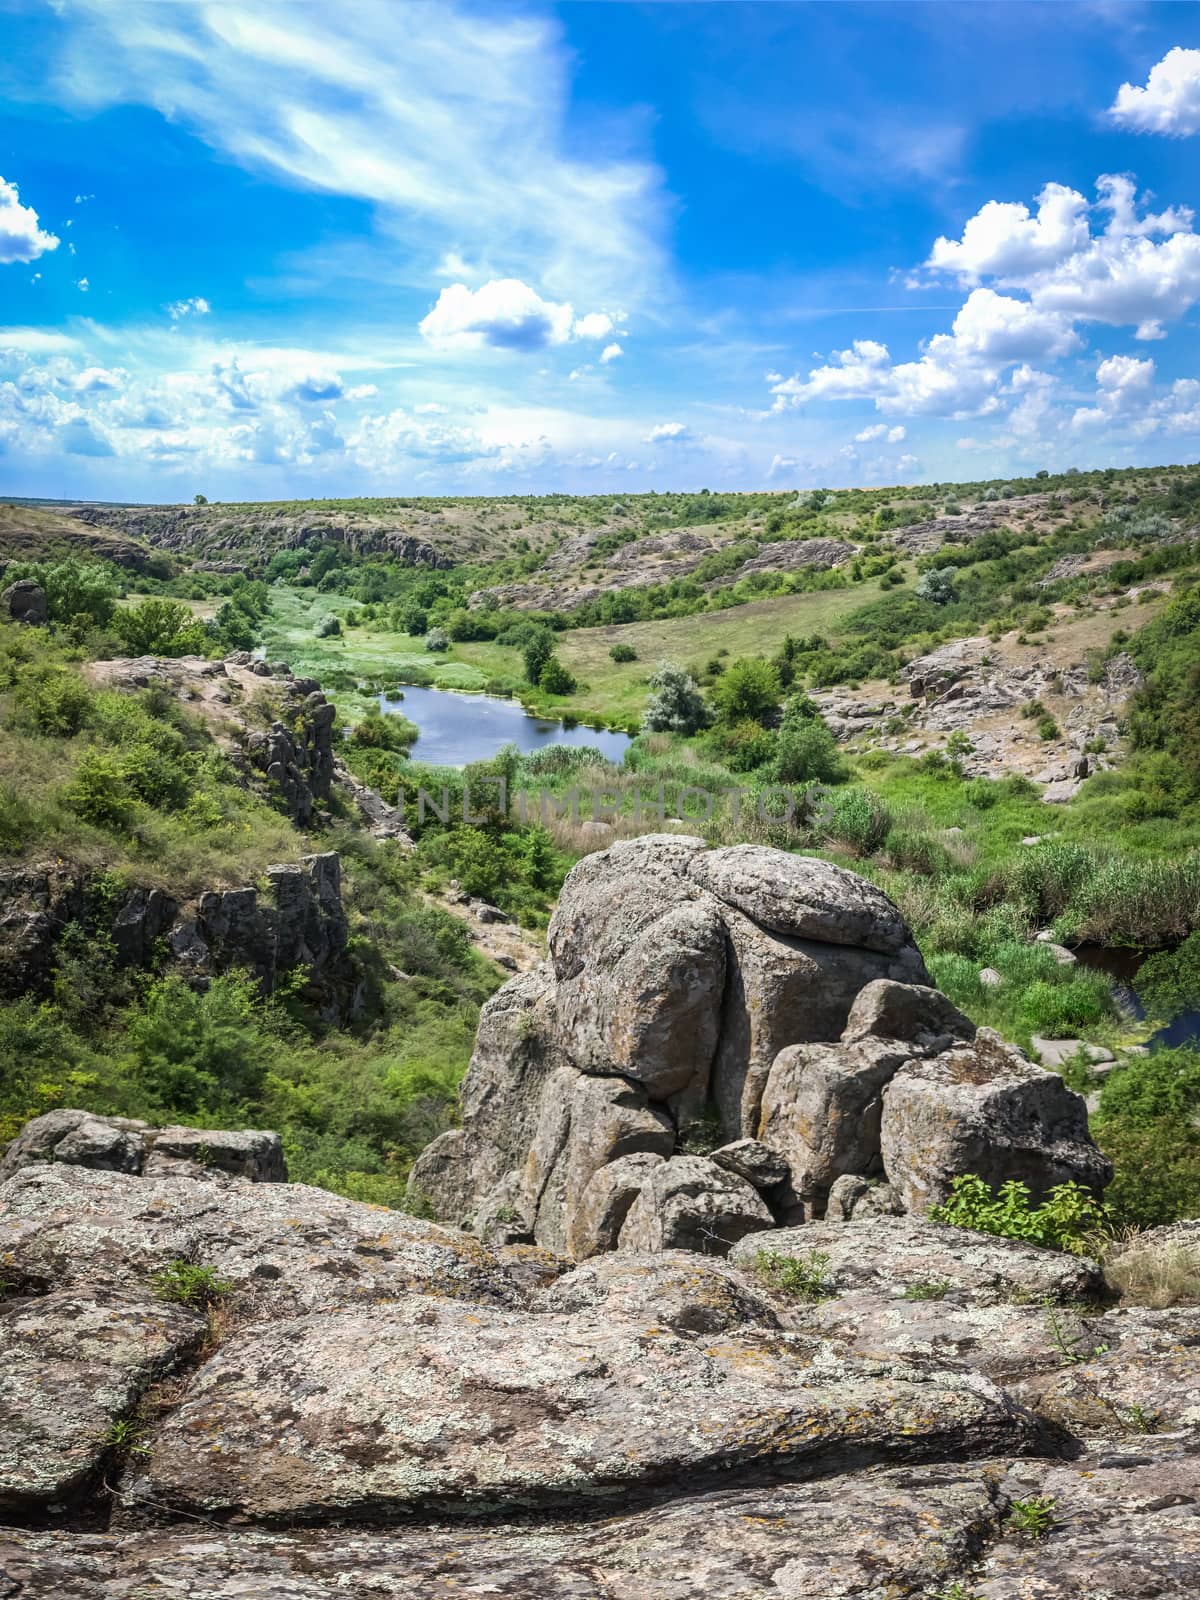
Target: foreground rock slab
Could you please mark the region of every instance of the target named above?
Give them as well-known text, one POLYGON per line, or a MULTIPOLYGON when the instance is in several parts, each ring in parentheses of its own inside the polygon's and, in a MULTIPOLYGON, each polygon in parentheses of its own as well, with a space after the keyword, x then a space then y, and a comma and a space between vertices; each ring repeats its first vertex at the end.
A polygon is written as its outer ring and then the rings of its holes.
POLYGON ((427 1600, 440 1594, 534 1600, 810 1600, 881 1600, 934 1593, 966 1570, 1001 1518, 995 1470, 932 1466, 868 1472, 856 1477, 704 1493, 632 1514, 585 1522, 477 1527, 272 1532, 213 1527, 173 1528, 124 1536, 0 1532, 0 1592, 29 1600, 142 1600, 142 1596, 187 1594, 189 1600, 427 1600))
POLYGON ((402 1298, 413 1291, 514 1305, 525 1299, 516 1277, 477 1239, 401 1213, 364 1205, 306 1185, 231 1183, 226 1185, 178 1177, 151 1179, 104 1171, 45 1165, 23 1168, 0 1189, 0 1258, 6 1269, 34 1287, 98 1285, 121 1288, 148 1287, 153 1275, 177 1259, 205 1266, 230 1285, 240 1314, 284 1315, 402 1298))
POLYGON ((184 1307, 165 1305, 146 1296, 64 1291, 3 1304, 0 1314, 0 1513, 65 1504, 87 1486, 111 1450, 113 1425, 128 1414, 147 1387, 200 1345, 206 1326, 204 1317, 184 1307))
POLYGON ((1033 1445, 1033 1423, 984 1377, 920 1361, 869 1362, 796 1334, 750 1331, 683 1339, 658 1322, 628 1319, 610 1313, 530 1316, 413 1297, 375 1310, 278 1322, 236 1335, 207 1363, 156 1437, 146 1473, 131 1491, 159 1508, 290 1524, 441 1508, 462 1516, 510 1507, 618 1506, 630 1492, 686 1486, 690 1493, 733 1468, 746 1472, 833 1470, 855 1461, 1020 1451, 1033 1445))
POLYGON ((737 1243, 729 1254, 732 1263, 753 1269, 761 1251, 809 1263, 815 1254, 824 1258, 821 1270, 832 1294, 867 1292, 883 1297, 898 1296, 914 1286, 942 1285, 969 1304, 1038 1303, 1048 1300, 1063 1304, 1094 1297, 1101 1288, 1100 1267, 1090 1259, 930 1222, 920 1217, 902 1216, 812 1224, 758 1233, 737 1243))

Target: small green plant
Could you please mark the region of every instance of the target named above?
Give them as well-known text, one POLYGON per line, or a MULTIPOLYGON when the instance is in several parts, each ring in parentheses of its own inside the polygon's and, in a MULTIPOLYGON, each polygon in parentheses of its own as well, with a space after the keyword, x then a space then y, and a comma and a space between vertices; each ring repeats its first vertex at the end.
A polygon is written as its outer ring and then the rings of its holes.
POLYGON ((1015 1500, 1011 1503, 1007 1520, 1009 1526, 1017 1533, 1030 1538, 1043 1538, 1057 1525, 1056 1500, 1052 1497, 1035 1496, 1025 1500, 1015 1500))
POLYGON ((610 657, 615 663, 629 663, 637 660, 637 652, 632 646, 625 644, 616 644, 609 651, 610 657))
POLYGON ((983 1600, 983 1597, 970 1591, 960 1582, 956 1581, 947 1588, 930 1592, 926 1600, 983 1600))
POLYGON ((1143 1407, 1137 1403, 1119 1408, 1119 1415, 1122 1425, 1130 1432, 1138 1434, 1153 1434, 1159 1430, 1162 1420, 1160 1413, 1143 1407))
POLYGON ((1059 1309, 1050 1302, 1045 1303, 1048 1336, 1067 1365, 1078 1365, 1106 1354, 1110 1347, 1106 1345, 1093 1346, 1087 1336, 1085 1329, 1074 1330, 1064 1321, 1059 1309))
POLYGON ((124 1454, 132 1454, 145 1455, 150 1453, 148 1445, 144 1442, 145 1430, 139 1421, 133 1418, 115 1419, 109 1426, 102 1438, 103 1446, 124 1454))
POLYGON ((1070 1181, 1052 1189, 1041 1206, 1031 1207, 1029 1187, 1018 1181, 1008 1181, 993 1193, 986 1181, 977 1175, 965 1175, 953 1180, 949 1200, 930 1209, 931 1221, 1081 1254, 1092 1237, 1110 1230, 1109 1211, 1083 1186, 1070 1181))
POLYGON ((826 1273, 829 1262, 829 1254, 814 1249, 802 1258, 792 1257, 779 1252, 760 1249, 755 1260, 756 1271, 770 1286, 789 1296, 814 1303, 832 1297, 833 1285, 826 1273))
POLYGON ((903 1292, 903 1298, 910 1301, 941 1301, 953 1287, 950 1279, 937 1279, 916 1281, 907 1285, 903 1292))
POLYGON ((207 1307, 219 1304, 232 1293, 233 1284, 219 1278, 212 1268, 176 1259, 154 1275, 153 1284, 156 1295, 161 1299, 182 1304, 207 1307))

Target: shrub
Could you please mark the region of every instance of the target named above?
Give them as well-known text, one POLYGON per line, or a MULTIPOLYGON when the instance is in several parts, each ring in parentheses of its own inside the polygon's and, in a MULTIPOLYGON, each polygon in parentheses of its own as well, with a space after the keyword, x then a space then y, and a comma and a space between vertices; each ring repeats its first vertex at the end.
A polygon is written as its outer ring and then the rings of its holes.
POLYGON ((1148 957, 1137 973, 1137 996, 1149 1013, 1168 1020, 1183 1012, 1200 1007, 1200 930, 1189 935, 1177 949, 1157 952, 1148 957))
POLYGON ((315 637, 320 638, 336 637, 341 635, 342 627, 340 619, 335 615, 330 614, 322 618, 317 624, 314 630, 315 637))
POLYGON ((68 807, 86 823, 124 829, 132 818, 134 799, 127 782, 124 763, 116 755, 91 749, 85 753, 76 770, 74 778, 66 787, 63 798, 68 807))
POLYGON ((210 637, 188 606, 179 600, 151 597, 130 608, 117 611, 112 620, 112 629, 131 652, 138 655, 149 654, 168 656, 202 653, 210 637))
POLYGON ((833 735, 815 707, 809 715, 798 702, 812 706, 805 696, 788 703, 777 740, 774 775, 778 782, 798 784, 816 782, 835 784, 845 781, 848 771, 838 751, 833 735))
POLYGON ((833 1285, 826 1273, 830 1258, 828 1254, 814 1249, 802 1257, 794 1257, 775 1251, 760 1249, 755 1257, 755 1270, 768 1285, 786 1295, 811 1302, 820 1302, 833 1294, 833 1285))
POLYGON ((779 672, 773 664, 760 658, 750 657, 735 660, 721 676, 713 691, 713 699, 721 720, 730 724, 748 721, 761 722, 778 707, 780 692, 779 672))
POLYGON ((919 598, 941 606, 951 603, 957 598, 955 583, 957 573, 955 567, 931 568, 922 574, 915 587, 915 594, 919 598))
POLYGON ((994 1194, 984 1179, 976 1175, 964 1175, 953 1180, 949 1200, 930 1209, 931 1221, 1082 1254, 1090 1237, 1111 1227, 1110 1213, 1084 1186, 1069 1181, 1053 1188, 1041 1206, 1031 1208, 1029 1186, 1014 1180, 1004 1183, 994 1194))
POLYGON ((538 686, 543 668, 552 656, 554 649, 554 636, 551 630, 543 624, 531 625, 527 633, 522 650, 526 679, 531 683, 538 686))
POLYGON ((575 678, 556 655, 551 654, 543 664, 538 679, 538 687, 546 693, 557 695, 565 695, 574 692, 577 686, 575 678))
POLYGON ((176 1258, 152 1277, 155 1294, 161 1299, 171 1302, 206 1307, 218 1304, 233 1292, 233 1284, 218 1277, 214 1269, 176 1258))
POLYGON ((78 675, 66 668, 50 666, 31 668, 21 673, 17 685, 17 699, 26 719, 40 732, 62 738, 70 737, 78 733, 88 719, 92 705, 92 694, 78 675))
POLYGON ((873 855, 884 843, 892 827, 892 814, 882 800, 869 790, 858 786, 830 795, 824 803, 819 820, 826 836, 862 858, 873 855))
POLYGON ((709 721, 708 709, 693 678, 682 667, 663 661, 649 680, 649 686, 653 692, 643 715, 642 728, 643 732, 674 732, 692 735, 709 721))
POLYGON ((616 663, 622 664, 638 660, 636 649, 626 644, 616 644, 609 651, 610 658, 616 663))

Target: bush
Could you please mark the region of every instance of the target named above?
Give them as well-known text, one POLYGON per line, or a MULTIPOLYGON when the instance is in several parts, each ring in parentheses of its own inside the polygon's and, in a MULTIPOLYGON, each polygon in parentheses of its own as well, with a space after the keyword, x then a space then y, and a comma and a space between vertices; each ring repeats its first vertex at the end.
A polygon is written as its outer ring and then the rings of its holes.
POLYGON ((946 605, 952 603, 957 597, 955 585, 957 574, 955 567, 931 568, 922 574, 915 587, 915 594, 919 599, 926 600, 938 605, 946 605))
POLYGON ((836 784, 845 781, 848 770, 839 753, 833 734, 820 716, 790 718, 786 712, 784 722, 776 742, 774 777, 779 783, 798 784, 817 782, 836 784))
POLYGON ((554 648, 554 636, 551 630, 543 624, 535 624, 528 629, 522 649, 523 660, 527 681, 534 685, 539 685, 542 670, 553 654, 554 648))
POLYGON ((609 651, 610 658, 616 663, 623 664, 638 660, 636 649, 626 644, 616 644, 609 651))
POLYGON ((93 704, 92 694, 77 674, 66 668, 47 666, 27 668, 19 676, 16 688, 18 704, 24 713, 22 719, 42 733, 66 739, 77 734, 88 720, 93 704))
POLYGON ((85 753, 76 770, 74 778, 66 787, 63 798, 70 809, 85 822, 120 829, 126 828, 132 819, 134 798, 127 782, 124 764, 117 755, 91 749, 85 753))
POLYGON ((862 858, 873 855, 884 843, 892 827, 893 818, 887 806, 869 790, 857 786, 834 794, 825 801, 819 821, 826 836, 862 858))
POLYGON ((736 660, 725 670, 713 691, 713 700, 722 721, 731 725, 748 721, 763 722, 778 706, 780 694, 779 674, 774 664, 760 658, 751 657, 736 660))
POLYGON ((538 687, 547 694, 564 695, 574 692, 577 686, 575 678, 557 657, 552 654, 547 658, 542 667, 538 679, 538 687))
POLYGON ((1020 1181, 1007 1181, 994 1194, 984 1179, 975 1175, 966 1175, 953 1179, 950 1198, 943 1204, 933 1206, 929 1213, 931 1221, 1082 1254, 1090 1237, 1112 1226, 1108 1210, 1084 1187, 1071 1181, 1054 1187, 1040 1206, 1031 1208, 1029 1187, 1020 1181))
POLYGON ((210 637, 187 605, 178 600, 153 597, 144 600, 134 607, 117 611, 112 620, 112 629, 131 653, 139 655, 149 654, 167 656, 202 653, 210 637))
POLYGON ((342 635, 342 627, 340 619, 335 615, 330 614, 321 619, 317 624, 314 630, 315 637, 320 638, 336 637, 342 635))
POLYGON ((664 661, 648 681, 653 692, 643 715, 642 728, 643 732, 675 732, 691 735, 706 725, 709 719, 708 709, 693 678, 684 669, 664 661))
POLYGON ((1148 1012, 1157 1017, 1169 1020, 1183 1012, 1200 1008, 1200 931, 1189 935, 1177 949, 1157 952, 1148 957, 1138 971, 1136 980, 1138 997, 1148 1012))

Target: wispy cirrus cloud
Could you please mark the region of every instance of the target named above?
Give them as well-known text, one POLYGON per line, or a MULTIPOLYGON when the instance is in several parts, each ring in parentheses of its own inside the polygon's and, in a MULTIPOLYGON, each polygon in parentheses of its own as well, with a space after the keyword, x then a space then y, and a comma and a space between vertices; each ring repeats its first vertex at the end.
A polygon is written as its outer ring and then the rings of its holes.
POLYGON ((472 13, 448 3, 410 0, 402 7, 372 0, 341 8, 129 0, 62 0, 72 28, 59 72, 60 93, 80 108, 132 102, 153 106, 247 168, 299 186, 371 202, 380 227, 411 238, 416 221, 431 279, 441 263, 480 256, 564 299, 632 305, 660 279, 664 266, 658 240, 663 197, 656 168, 602 143, 585 156, 570 148, 566 130, 568 60, 555 24, 537 17, 472 13))

